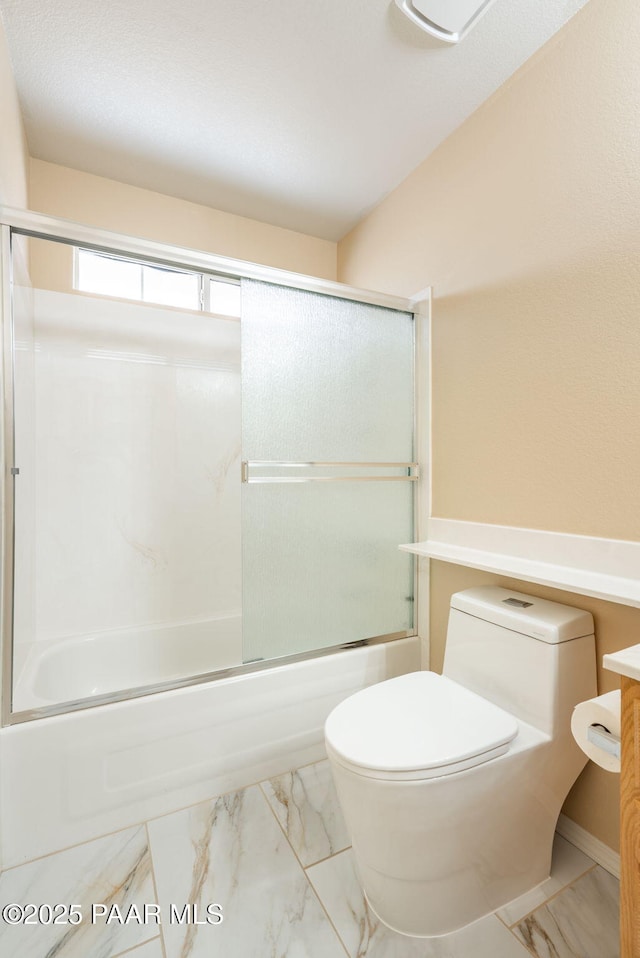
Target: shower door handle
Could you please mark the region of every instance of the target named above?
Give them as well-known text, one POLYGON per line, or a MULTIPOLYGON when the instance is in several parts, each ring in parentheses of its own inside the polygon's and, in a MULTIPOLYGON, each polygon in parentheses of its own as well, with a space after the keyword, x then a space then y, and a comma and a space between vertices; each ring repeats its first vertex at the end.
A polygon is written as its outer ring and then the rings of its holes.
POLYGON ((327 461, 272 461, 244 460, 241 465, 241 482, 246 483, 300 483, 320 481, 326 482, 367 481, 405 481, 415 482, 419 477, 418 464, 414 462, 349 462, 327 461))

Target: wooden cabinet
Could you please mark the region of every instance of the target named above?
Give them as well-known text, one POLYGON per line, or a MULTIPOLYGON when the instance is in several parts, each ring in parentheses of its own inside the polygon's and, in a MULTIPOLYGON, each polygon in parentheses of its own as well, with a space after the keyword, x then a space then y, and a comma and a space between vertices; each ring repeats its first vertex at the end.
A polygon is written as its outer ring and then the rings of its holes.
POLYGON ((623 676, 621 681, 622 695, 621 738, 622 743, 621 790, 621 878, 620 903, 621 958, 640 958, 640 682, 623 676))

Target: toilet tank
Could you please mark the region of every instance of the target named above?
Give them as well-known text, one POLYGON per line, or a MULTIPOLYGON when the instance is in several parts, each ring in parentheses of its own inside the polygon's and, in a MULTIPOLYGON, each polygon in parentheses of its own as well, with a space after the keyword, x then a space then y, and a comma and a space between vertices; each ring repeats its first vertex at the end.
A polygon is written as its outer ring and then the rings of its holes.
POLYGON ((488 585, 452 595, 443 671, 446 676, 503 708, 522 720, 551 735, 568 732, 571 714, 576 704, 597 694, 594 628, 591 614, 585 611, 525 594, 488 585))

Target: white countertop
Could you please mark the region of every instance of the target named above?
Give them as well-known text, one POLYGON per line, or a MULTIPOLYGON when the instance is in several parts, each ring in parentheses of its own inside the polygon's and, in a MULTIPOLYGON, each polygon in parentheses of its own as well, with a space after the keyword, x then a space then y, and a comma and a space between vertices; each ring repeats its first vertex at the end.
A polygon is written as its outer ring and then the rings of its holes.
POLYGON ((608 654, 603 657, 603 664, 606 669, 632 679, 640 681, 640 644, 626 648, 618 652, 608 654))

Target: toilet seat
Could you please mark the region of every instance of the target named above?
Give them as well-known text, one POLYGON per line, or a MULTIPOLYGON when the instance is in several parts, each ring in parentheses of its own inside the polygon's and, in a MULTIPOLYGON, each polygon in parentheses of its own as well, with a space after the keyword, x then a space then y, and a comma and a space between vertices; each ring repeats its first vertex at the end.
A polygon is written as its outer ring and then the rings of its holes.
POLYGON ((518 723, 514 716, 446 677, 426 670, 400 676, 368 687, 345 700, 332 711, 325 725, 326 744, 331 757, 357 774, 377 779, 400 780, 423 780, 447 775, 482 764, 506 752, 518 731, 518 723))

